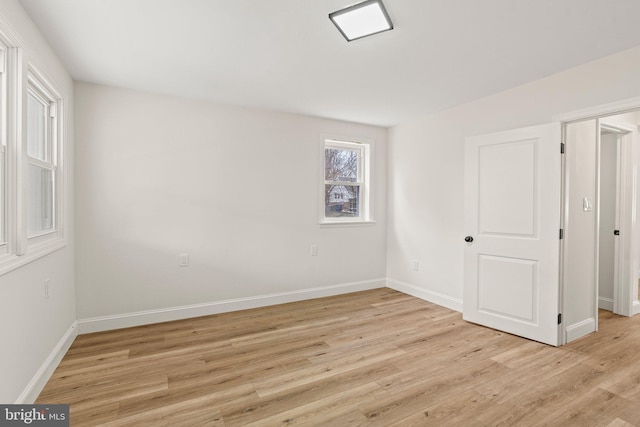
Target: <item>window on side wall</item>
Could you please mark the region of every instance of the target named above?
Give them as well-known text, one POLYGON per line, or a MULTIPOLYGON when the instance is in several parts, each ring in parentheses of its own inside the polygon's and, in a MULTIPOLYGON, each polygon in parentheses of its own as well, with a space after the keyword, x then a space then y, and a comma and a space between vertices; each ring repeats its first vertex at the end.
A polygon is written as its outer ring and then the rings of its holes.
POLYGON ((323 164, 322 168, 323 182, 321 193, 322 203, 321 224, 328 225, 367 223, 372 223, 370 176, 370 161, 371 143, 345 141, 334 139, 324 139, 324 145, 323 164))
POLYGON ((24 123, 22 173, 24 199, 20 206, 22 210, 19 215, 23 221, 22 234, 22 252, 28 252, 29 248, 41 248, 58 244, 62 241, 61 224, 61 175, 60 170, 62 101, 53 89, 36 71, 28 69, 24 114, 24 123))
POLYGON ((7 39, 0 27, 0 275, 7 273, 65 246, 66 210, 64 202, 64 184, 63 155, 65 134, 63 97, 47 74, 38 68, 15 40, 7 39))

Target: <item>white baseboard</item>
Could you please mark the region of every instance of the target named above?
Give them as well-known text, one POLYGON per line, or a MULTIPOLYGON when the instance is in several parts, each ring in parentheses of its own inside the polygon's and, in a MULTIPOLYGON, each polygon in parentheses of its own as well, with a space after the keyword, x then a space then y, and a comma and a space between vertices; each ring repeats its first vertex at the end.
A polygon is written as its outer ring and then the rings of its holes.
POLYGON ((387 287, 430 302, 460 312, 463 310, 463 303, 461 299, 454 298, 440 293, 423 289, 413 285, 401 282, 388 278, 387 281, 387 287))
POLYGON ((176 320, 242 310, 324 297, 385 287, 386 283, 385 279, 376 279, 374 280, 347 283, 325 287, 310 288, 301 290, 250 297, 158 309, 82 319, 78 319, 78 332, 82 334, 176 320))
POLYGON ((598 299, 598 307, 605 310, 609 311, 613 311, 614 304, 614 300, 612 298, 600 297, 598 299))
POLYGON ((640 312, 640 302, 638 301, 634 301, 633 304, 633 315, 639 314, 640 312))
POLYGON ((76 321, 72 324, 45 360, 26 387, 16 400, 14 404, 31 404, 35 401, 60 362, 72 344, 78 333, 78 325, 76 321))
POLYGON ((580 322, 567 326, 565 330, 566 338, 566 343, 568 343, 579 338, 588 334, 596 330, 596 321, 593 317, 580 322))

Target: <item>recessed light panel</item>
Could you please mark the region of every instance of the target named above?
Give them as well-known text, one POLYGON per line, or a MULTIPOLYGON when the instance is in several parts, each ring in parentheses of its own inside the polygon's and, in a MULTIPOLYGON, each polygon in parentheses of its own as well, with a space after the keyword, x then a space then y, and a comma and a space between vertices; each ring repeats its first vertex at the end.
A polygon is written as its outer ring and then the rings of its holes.
POLYGON ((385 31, 393 29, 393 25, 381 0, 368 0, 363 2, 329 14, 329 17, 346 39, 348 41, 354 40, 385 31))

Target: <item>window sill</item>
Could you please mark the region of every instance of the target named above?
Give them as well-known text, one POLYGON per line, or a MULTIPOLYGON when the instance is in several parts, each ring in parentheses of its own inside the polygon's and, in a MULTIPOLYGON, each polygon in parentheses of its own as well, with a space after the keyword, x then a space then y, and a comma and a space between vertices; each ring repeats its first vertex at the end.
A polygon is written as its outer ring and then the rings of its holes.
POLYGON ((0 257, 0 276, 1 276, 15 270, 61 249, 67 246, 66 239, 58 238, 43 243, 29 249, 27 253, 23 255, 7 254, 0 257))
POLYGON ((319 225, 322 228, 347 227, 370 227, 376 225, 376 221, 337 221, 333 222, 320 222, 319 225))

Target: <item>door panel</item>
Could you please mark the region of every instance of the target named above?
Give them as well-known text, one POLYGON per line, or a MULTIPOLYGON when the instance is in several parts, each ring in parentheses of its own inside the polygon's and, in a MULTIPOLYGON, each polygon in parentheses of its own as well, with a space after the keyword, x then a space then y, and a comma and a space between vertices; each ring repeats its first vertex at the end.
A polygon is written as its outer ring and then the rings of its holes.
POLYGON ((536 301, 537 281, 536 275, 537 261, 483 255, 479 255, 478 290, 478 307, 481 312, 499 315, 516 320, 535 323, 537 310, 535 305, 536 301))
POLYGON ((465 231, 474 240, 465 244, 465 269, 463 315, 465 320, 558 346, 559 272, 559 232, 561 193, 560 123, 550 124, 467 138, 465 150, 465 231))
POLYGON ((535 185, 537 179, 536 156, 535 158, 537 140, 530 140, 504 144, 479 146, 479 164, 483 165, 479 170, 479 232, 483 234, 508 235, 534 237, 535 233, 537 195, 535 185))

